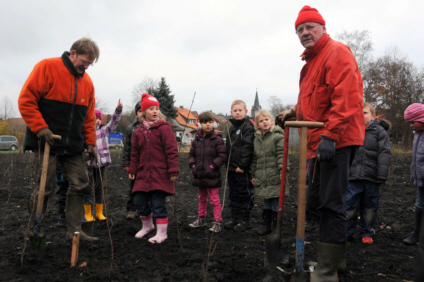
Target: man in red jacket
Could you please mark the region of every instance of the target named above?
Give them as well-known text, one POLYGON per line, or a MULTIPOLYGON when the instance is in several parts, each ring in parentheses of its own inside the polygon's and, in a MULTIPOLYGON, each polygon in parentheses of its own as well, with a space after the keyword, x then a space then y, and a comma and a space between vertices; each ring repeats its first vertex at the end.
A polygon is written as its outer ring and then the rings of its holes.
POLYGON ((300 121, 315 121, 324 123, 324 128, 308 129, 307 154, 309 160, 309 182, 307 203, 308 215, 314 214, 316 219, 320 220, 319 236, 320 240, 317 244, 318 265, 312 276, 312 281, 338 281, 337 270, 339 265, 344 259, 346 244, 346 233, 345 198, 348 182, 348 172, 357 147, 363 144, 365 132, 365 124, 363 112, 363 87, 361 74, 353 54, 347 46, 331 39, 327 33, 324 19, 317 10, 305 5, 301 10, 295 23, 296 32, 302 45, 306 48, 301 57, 306 63, 302 69, 300 76, 300 88, 297 105, 289 110, 281 113, 277 119, 283 122, 288 118, 294 116, 300 121))
MULTIPOLYGON (((56 169, 56 163, 59 162, 69 183, 69 187, 66 202, 67 239, 71 239, 74 231, 79 231, 81 240, 93 241, 98 239, 87 235, 81 231, 81 220, 83 216, 83 195, 89 192, 89 181, 83 153, 85 147, 91 158, 95 158, 96 135, 94 110, 95 104, 95 96, 94 87, 90 77, 84 72, 93 62, 98 60, 99 54, 99 49, 95 42, 87 38, 82 38, 74 43, 71 47, 70 52, 65 51, 61 57, 51 58, 42 60, 36 65, 26 81, 21 91, 18 102, 20 112, 27 125, 24 146, 24 150, 31 150, 35 152, 43 152, 45 141, 51 146, 47 176, 44 207, 48 206, 47 201, 53 193, 55 187, 56 169), (53 139, 53 133, 62 137, 59 141, 53 139)), ((31 223, 34 224, 34 217, 31 223)))

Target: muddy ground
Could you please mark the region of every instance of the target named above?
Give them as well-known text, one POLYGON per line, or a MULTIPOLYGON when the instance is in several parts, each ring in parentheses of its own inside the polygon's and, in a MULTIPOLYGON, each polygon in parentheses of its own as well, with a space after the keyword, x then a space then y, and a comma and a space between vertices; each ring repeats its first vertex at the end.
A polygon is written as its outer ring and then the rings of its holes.
MULTIPOLYGON (((244 233, 238 233, 226 230, 213 236, 205 229, 192 229, 187 225, 195 220, 197 212, 197 189, 191 185, 191 173, 188 168, 186 154, 180 154, 181 175, 176 184, 177 196, 168 198, 169 219, 168 240, 159 245, 152 245, 146 239, 136 240, 133 235, 142 227, 139 219, 126 220, 126 205, 129 182, 120 165, 120 153, 113 150, 113 164, 107 168, 107 214, 109 226, 104 222, 83 225, 84 232, 100 237, 100 242, 93 244, 81 242, 78 267, 70 268, 71 243, 64 240, 65 229, 56 227, 58 208, 55 201, 50 201, 46 223, 47 251, 43 259, 33 255, 29 247, 22 257, 25 241, 25 237, 29 216, 26 203, 35 185, 30 158, 32 154, 0 154, 0 281, 7 281, 202 281, 206 277, 211 281, 283 281, 286 277, 277 270, 272 272, 264 266, 265 238, 258 236, 256 232, 261 221, 262 199, 256 198, 256 205, 252 213, 254 228, 244 233)), ((409 182, 410 154, 394 154, 390 180, 381 189, 381 203, 376 224, 377 233, 374 245, 363 245, 358 237, 348 245, 347 258, 348 273, 340 275, 340 281, 412 281, 416 250, 416 246, 406 246, 401 242, 412 230, 415 189, 409 182)), ((288 269, 294 261, 297 199, 297 155, 293 153, 290 157, 291 169, 289 179, 291 194, 286 200, 286 208, 284 218, 284 240, 289 260, 288 269)), ((314 260, 316 256, 317 229, 306 233, 305 260, 314 260)), ((224 220, 229 218, 230 210, 225 199, 223 214, 224 220)), ((210 223, 214 218, 209 206, 207 219, 210 223)), ((222 200, 224 196, 224 188, 220 190, 222 200)))

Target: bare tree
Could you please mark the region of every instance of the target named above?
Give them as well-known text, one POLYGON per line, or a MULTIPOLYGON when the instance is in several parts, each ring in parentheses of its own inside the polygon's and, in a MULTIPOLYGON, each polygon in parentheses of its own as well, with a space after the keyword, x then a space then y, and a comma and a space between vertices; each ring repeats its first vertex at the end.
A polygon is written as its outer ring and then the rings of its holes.
POLYGON ((3 96, 0 103, 0 119, 4 121, 5 121, 13 117, 14 111, 13 103, 12 102, 7 96, 3 96))
POLYGON ((141 82, 137 84, 134 88, 132 92, 131 98, 132 104, 129 108, 133 109, 136 103, 140 101, 143 93, 153 94, 154 88, 158 85, 159 81, 149 77, 144 77, 141 82))
POLYGON ((95 97, 96 103, 96 104, 95 108, 101 111, 101 112, 105 114, 108 113, 109 109, 109 107, 108 103, 101 99, 97 96, 95 97))
POLYGON ((416 103, 424 103, 424 94, 423 73, 418 70, 407 58, 401 54, 397 48, 393 48, 385 55, 379 58, 370 65, 370 76, 369 80, 372 81, 369 91, 372 102, 377 109, 377 113, 384 114, 387 119, 391 121, 392 125, 391 135, 393 143, 411 144, 413 136, 409 127, 405 126, 404 115, 404 111, 409 104, 416 103))
POLYGON ((270 112, 272 116, 276 116, 283 111, 290 108, 293 105, 283 105, 281 99, 276 96, 273 95, 268 98, 269 112, 270 112))
POLYGON ((359 31, 358 30, 351 32, 344 31, 341 33, 336 35, 336 39, 348 45, 356 59, 361 73, 366 72, 367 65, 372 61, 372 52, 373 50, 370 31, 366 30, 359 31))

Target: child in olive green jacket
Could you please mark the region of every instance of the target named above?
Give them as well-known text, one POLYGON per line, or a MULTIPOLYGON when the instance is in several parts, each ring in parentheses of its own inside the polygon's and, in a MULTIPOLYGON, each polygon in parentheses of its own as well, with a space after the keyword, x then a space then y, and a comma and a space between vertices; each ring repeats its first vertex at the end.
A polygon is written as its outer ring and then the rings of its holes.
POLYGON ((284 141, 284 131, 279 127, 274 125, 273 119, 270 113, 264 109, 256 113, 255 119, 257 130, 255 136, 253 157, 250 169, 250 173, 252 176, 252 183, 254 184, 257 195, 264 198, 264 202, 263 217, 264 221, 262 226, 258 230, 258 235, 265 235, 272 232, 272 220, 276 221, 278 210, 281 176, 284 141))

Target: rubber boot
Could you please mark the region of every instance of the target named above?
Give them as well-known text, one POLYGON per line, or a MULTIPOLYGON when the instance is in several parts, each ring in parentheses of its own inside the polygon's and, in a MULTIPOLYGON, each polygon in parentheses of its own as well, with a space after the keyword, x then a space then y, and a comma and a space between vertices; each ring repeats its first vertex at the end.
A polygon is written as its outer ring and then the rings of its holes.
POLYGON ((146 235, 152 232, 155 228, 154 224, 153 223, 152 214, 150 214, 150 215, 146 217, 140 216, 140 219, 142 223, 142 228, 135 236, 135 238, 141 239, 142 238, 146 235))
POLYGON ((159 218, 161 219, 156 219, 157 232, 155 236, 149 239, 148 241, 153 244, 159 244, 166 240, 167 238, 167 232, 168 222, 168 218, 159 218))
POLYGON ((232 229, 235 231, 243 232, 245 231, 252 228, 252 225, 250 219, 250 210, 241 210, 241 214, 239 223, 232 229))
POLYGON ((272 231, 272 219, 273 211, 270 209, 264 209, 262 214, 263 220, 263 225, 259 227, 258 234, 259 236, 263 236, 271 233, 272 231))
POLYGON ((91 204, 87 205, 84 205, 85 214, 84 219, 85 217, 85 222, 91 222, 95 221, 95 219, 92 214, 92 208, 91 204))
POLYGON ((80 240, 85 241, 89 241, 91 242, 99 240, 97 237, 91 237, 82 231, 81 226, 81 219, 83 216, 84 211, 82 210, 84 197, 81 195, 69 195, 68 193, 66 201, 66 214, 67 228, 66 239, 72 239, 75 231, 80 232, 80 240))
POLYGON ((417 208, 415 209, 414 222, 414 229, 411 235, 402 241, 406 244, 409 245, 415 245, 418 243, 419 237, 419 233, 421 225, 422 213, 423 209, 421 208, 417 208))
POLYGON ((337 271, 342 262, 345 255, 346 243, 341 245, 337 244, 332 244, 317 242, 317 266, 311 274, 311 282, 338 282, 338 276, 337 271))
POLYGON ((242 211, 238 208, 232 207, 231 210, 231 220, 227 222, 224 224, 224 228, 228 229, 232 229, 239 223, 240 217, 240 211, 242 211))
POLYGON ((104 204, 100 204, 96 203, 96 219, 102 221, 106 220, 107 219, 103 214, 103 208, 104 204))

